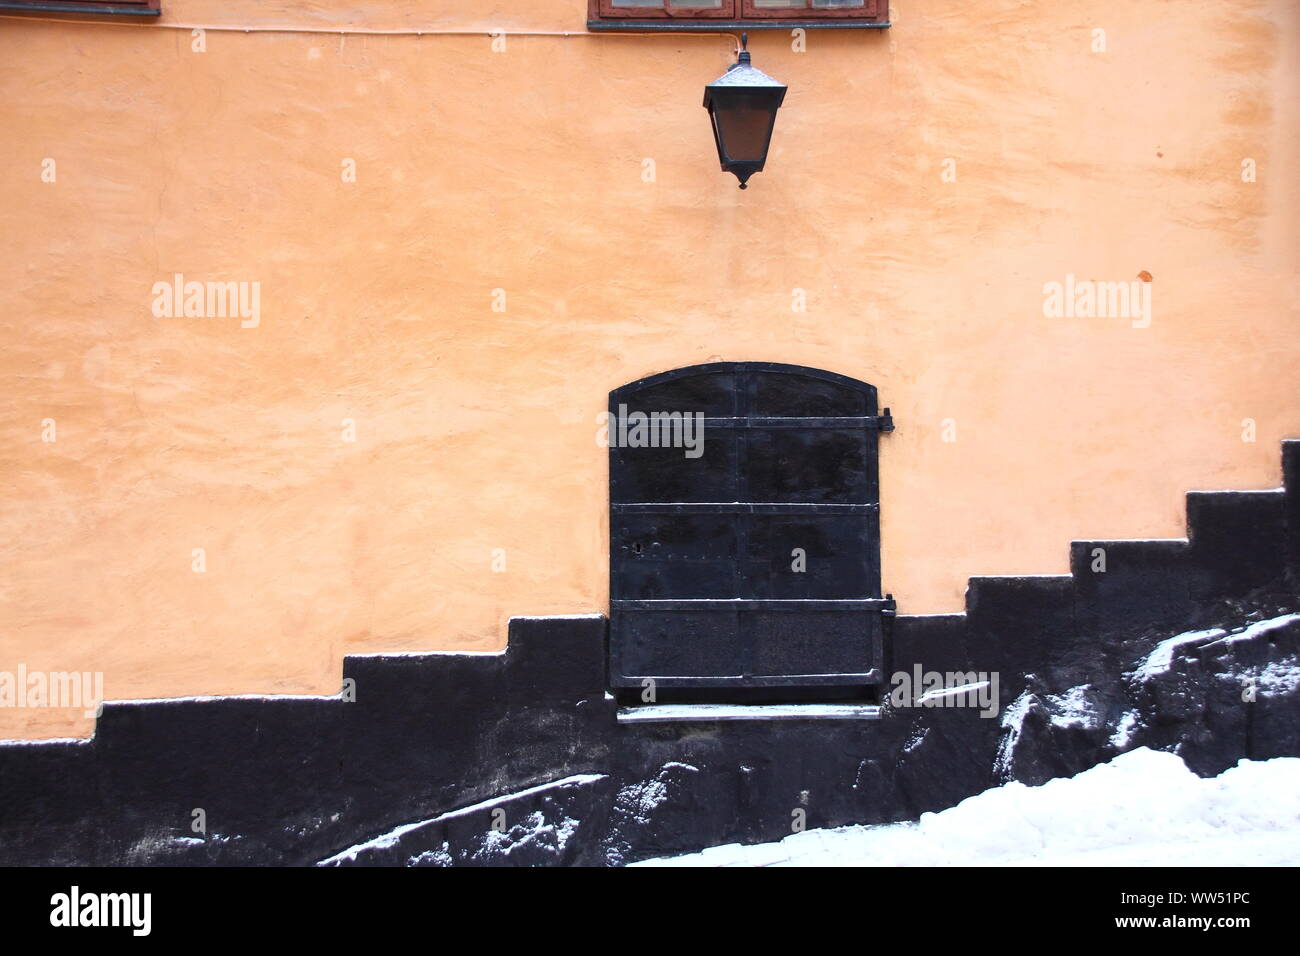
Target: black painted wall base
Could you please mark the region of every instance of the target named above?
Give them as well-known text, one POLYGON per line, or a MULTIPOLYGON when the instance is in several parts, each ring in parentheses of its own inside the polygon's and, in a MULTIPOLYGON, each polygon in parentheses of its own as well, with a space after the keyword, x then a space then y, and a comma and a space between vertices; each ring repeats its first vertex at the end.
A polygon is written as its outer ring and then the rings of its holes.
POLYGON ((965 614, 896 618, 889 671, 997 672, 1000 711, 989 719, 972 707, 885 707, 879 720, 840 717, 624 723, 606 686, 606 621, 602 616, 514 619, 503 654, 349 656, 343 674, 355 682, 355 698, 228 698, 107 704, 92 740, 0 744, 0 864, 609 865, 723 843, 781 839, 800 815, 808 828, 913 819, 1012 778, 1031 784, 1078 772, 1135 746, 1175 750, 1200 774, 1215 774, 1239 760, 1300 755, 1300 689, 1284 676, 1300 668, 1300 442, 1284 443, 1284 491, 1190 494, 1188 541, 1074 542, 1070 575, 972 579, 965 614))

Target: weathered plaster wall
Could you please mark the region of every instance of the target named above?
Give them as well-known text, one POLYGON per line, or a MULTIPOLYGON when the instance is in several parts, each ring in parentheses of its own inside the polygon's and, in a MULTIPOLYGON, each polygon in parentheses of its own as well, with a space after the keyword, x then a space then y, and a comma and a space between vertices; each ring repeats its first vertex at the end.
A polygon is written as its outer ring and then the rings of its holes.
MULTIPOLYGON (((606 597, 606 465, 594 422, 609 389, 646 374, 710 359, 775 360, 826 368, 874 383, 900 426, 882 442, 883 580, 907 614, 959 610, 969 574, 1063 572, 1071 538, 1182 536, 1185 489, 1276 487, 1278 439, 1300 434, 1297 254, 1300 250, 1300 7, 1288 0, 1159 4, 899 1, 888 32, 810 32, 804 54, 779 33, 750 37, 757 65, 790 84, 768 167, 744 193, 717 170, 700 91, 733 58, 726 36, 583 36, 584 0, 352 5, 167 0, 161 25, 0 21, 0 639, 0 670, 102 671, 109 697, 336 690, 345 651, 502 647, 510 614, 602 611, 606 597), (262 284, 259 327, 219 318, 154 318, 152 284, 176 274, 262 284), (1043 317, 1043 284, 1066 277, 1128 281, 1151 273, 1154 321, 1043 317), (494 54, 487 36, 208 32, 204 54, 173 25, 528 31, 494 54), (1244 157, 1257 160, 1258 182, 1240 181, 1244 157), (357 160, 357 183, 341 182, 343 159, 357 160), (1093 28, 1106 30, 1107 52, 1091 52, 1093 28), (791 312, 793 289, 806 290, 807 312, 791 312), (957 182, 941 180, 944 158, 956 159, 957 182), (42 442, 43 419, 56 420, 57 442, 42 442), (56 160, 57 181, 41 181, 43 159, 56 160), (206 573, 192 571, 193 549, 206 549, 206 573), (1242 442, 1244 418, 1257 422, 1257 442, 1242 442), (507 312, 490 309, 496 288, 507 290, 507 312), (656 161, 656 182, 642 181, 643 158, 656 161)), ((0 709, 0 737, 88 734, 94 722, 63 710, 0 709)))

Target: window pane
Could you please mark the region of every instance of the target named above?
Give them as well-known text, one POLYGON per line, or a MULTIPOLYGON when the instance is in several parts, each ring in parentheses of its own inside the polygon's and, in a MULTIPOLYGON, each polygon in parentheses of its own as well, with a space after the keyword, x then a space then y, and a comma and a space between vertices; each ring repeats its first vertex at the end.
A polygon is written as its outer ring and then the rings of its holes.
POLYGON ((812 0, 812 6, 815 8, 852 8, 863 7, 865 4, 865 0, 812 0))
POLYGON ((722 0, 669 0, 668 7, 678 8, 682 7, 691 8, 718 8, 722 5, 722 0))
POLYGON ((798 7, 802 8, 807 6, 806 0, 753 0, 754 6, 761 8, 779 8, 798 7))
POLYGON ((613 7, 638 7, 663 8, 662 0, 612 0, 613 7))

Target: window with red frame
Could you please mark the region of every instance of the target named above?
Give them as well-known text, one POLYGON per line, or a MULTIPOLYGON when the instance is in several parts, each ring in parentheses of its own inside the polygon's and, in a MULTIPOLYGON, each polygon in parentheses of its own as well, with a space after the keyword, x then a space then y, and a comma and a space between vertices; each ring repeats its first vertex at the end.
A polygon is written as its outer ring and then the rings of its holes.
POLYGON ((629 27, 633 22, 638 26, 666 29, 680 28, 693 29, 724 26, 774 26, 787 24, 806 26, 888 26, 888 0, 589 0, 589 28, 629 27))

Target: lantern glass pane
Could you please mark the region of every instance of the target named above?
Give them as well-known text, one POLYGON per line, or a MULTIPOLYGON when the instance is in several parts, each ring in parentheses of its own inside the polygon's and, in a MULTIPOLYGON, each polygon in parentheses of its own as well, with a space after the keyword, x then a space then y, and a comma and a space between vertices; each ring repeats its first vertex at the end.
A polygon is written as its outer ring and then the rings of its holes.
POLYGON ((735 162, 762 162, 767 147, 774 118, 773 110, 766 104, 762 104, 749 97, 743 97, 722 104, 714 102, 714 119, 720 140, 728 160, 735 162))

